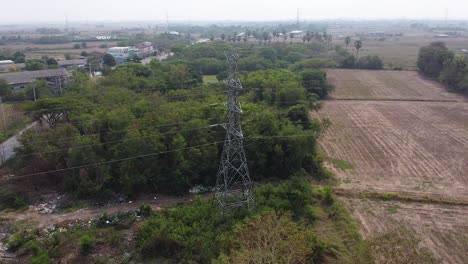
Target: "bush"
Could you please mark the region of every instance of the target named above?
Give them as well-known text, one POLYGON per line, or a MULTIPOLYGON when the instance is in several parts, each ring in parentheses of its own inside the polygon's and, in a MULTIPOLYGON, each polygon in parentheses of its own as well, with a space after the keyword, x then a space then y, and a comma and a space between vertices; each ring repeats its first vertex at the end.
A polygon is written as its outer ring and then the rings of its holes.
POLYGON ((276 185, 271 184, 267 184, 256 188, 254 192, 257 205, 260 210, 265 210, 272 209, 276 211, 288 211, 292 212, 294 217, 297 218, 306 217, 310 211, 310 207, 307 206, 313 206, 313 191, 310 183, 306 178, 299 176, 294 176, 292 179, 276 185))
POLYGON ((31 263, 34 264, 49 264, 50 262, 49 258, 48 253, 47 251, 42 251, 41 253, 36 256, 32 258, 31 263))
POLYGON ((379 70, 383 69, 383 62, 381 58, 377 55, 367 55, 367 56, 359 58, 358 63, 358 68, 363 69, 379 70))
POLYGON ((22 198, 10 191, 6 189, 2 188, 0 188, 0 210, 9 209, 21 209, 27 206, 27 204, 22 198))
POLYGON ((148 217, 152 215, 152 209, 150 205, 145 203, 146 204, 142 204, 139 209, 140 211, 141 216, 144 217, 148 217))
POLYGON ((86 255, 90 253, 93 248, 96 241, 96 238, 93 236, 86 234, 80 238, 80 246, 82 254, 86 255))
POLYGON ((316 258, 314 249, 318 243, 316 235, 304 225, 293 221, 288 213, 266 212, 255 217, 244 224, 237 227, 234 233, 236 248, 230 253, 229 262, 226 258, 219 262, 230 263, 307 263, 316 258))
POLYGON ((161 257, 169 258, 177 255, 182 249, 182 245, 179 241, 163 236, 159 234, 154 234, 143 242, 141 245, 140 251, 143 257, 146 259, 161 257))
POLYGON ((310 58, 312 59, 307 59, 296 63, 292 65, 291 70, 296 72, 301 71, 307 69, 314 69, 331 68, 335 68, 336 64, 335 60, 322 58, 310 58))

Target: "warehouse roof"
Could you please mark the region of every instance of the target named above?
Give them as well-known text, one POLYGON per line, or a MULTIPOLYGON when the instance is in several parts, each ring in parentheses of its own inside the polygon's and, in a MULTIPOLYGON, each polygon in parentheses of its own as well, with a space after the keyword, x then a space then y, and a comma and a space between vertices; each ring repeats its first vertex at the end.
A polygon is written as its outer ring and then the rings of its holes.
POLYGON ((64 77, 69 76, 69 73, 64 69, 53 69, 49 70, 29 71, 10 73, 0 74, 0 79, 4 79, 6 80, 8 84, 16 84, 29 83, 33 82, 38 79, 43 78, 60 77, 64 77))

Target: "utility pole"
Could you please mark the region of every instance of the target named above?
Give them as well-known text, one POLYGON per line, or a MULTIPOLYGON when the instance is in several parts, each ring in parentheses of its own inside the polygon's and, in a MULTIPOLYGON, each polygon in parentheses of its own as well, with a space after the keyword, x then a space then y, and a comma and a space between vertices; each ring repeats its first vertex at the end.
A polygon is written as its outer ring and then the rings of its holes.
POLYGON ((6 131, 6 127, 7 123, 6 122, 6 118, 4 109, 2 97, 0 95, 0 102, 2 114, 3 121, 3 125, 2 125, 4 132, 6 131))
POLYGON ((33 92, 34 100, 36 103, 36 82, 34 82, 33 85, 33 92))
POLYGON ((298 31, 300 28, 300 10, 301 9, 297 8, 297 23, 298 31))
POLYGON ((228 123, 222 126, 226 129, 225 138, 221 160, 217 178, 215 197, 222 211, 223 218, 227 209, 232 208, 246 207, 249 209, 254 209, 254 200, 252 194, 252 186, 248 168, 247 161, 243 145, 244 138, 241 127, 241 119, 242 109, 238 97, 243 88, 237 73, 237 63, 239 59, 239 55, 235 53, 225 53, 229 66, 229 77, 224 81, 228 86, 228 96, 227 103, 228 113, 227 115, 228 123))

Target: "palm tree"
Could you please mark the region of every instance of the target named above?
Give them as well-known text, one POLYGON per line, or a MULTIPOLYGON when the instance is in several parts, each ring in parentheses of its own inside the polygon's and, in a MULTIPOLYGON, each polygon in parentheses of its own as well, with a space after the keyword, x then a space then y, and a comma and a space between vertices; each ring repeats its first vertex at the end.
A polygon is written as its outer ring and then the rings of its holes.
POLYGON ((307 31, 306 35, 306 39, 309 44, 312 39, 313 37, 313 34, 309 31, 307 31))
POLYGON ((356 62, 358 59, 359 51, 362 47, 362 42, 361 40, 357 40, 354 42, 354 46, 356 49, 356 62))
POLYGON ((269 38, 269 33, 267 32, 263 32, 263 35, 264 45, 266 45, 269 38))
POLYGON ((347 50, 349 45, 351 42, 351 37, 347 36, 344 41, 345 41, 346 48, 347 50))
POLYGON ((290 32, 292 33, 289 33, 290 43, 291 45, 293 42, 293 40, 295 36, 294 37, 294 33, 290 32))
POLYGON ((327 37, 327 41, 330 49, 334 48, 333 47, 333 37, 330 33, 327 37))

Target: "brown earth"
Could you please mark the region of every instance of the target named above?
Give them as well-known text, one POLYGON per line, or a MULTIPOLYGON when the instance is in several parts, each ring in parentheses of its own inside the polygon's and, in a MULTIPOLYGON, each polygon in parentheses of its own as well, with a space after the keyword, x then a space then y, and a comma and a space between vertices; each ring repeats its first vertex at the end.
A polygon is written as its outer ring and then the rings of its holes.
POLYGON ((468 263, 468 177, 466 173, 468 162, 468 106, 464 97, 446 92, 440 85, 422 78, 415 72, 366 71, 350 70, 329 70, 330 81, 336 86, 336 91, 331 95, 335 100, 325 102, 323 109, 315 115, 321 118, 330 118, 332 125, 323 136, 320 145, 329 158, 329 166, 341 182, 337 193, 348 206, 361 225, 362 233, 368 238, 402 227, 412 231, 420 242, 418 247, 426 248, 443 263, 468 263))
POLYGON ((399 100, 422 101, 466 101, 466 98, 457 94, 448 92, 439 84, 421 77, 417 71, 379 71, 359 70, 337 69, 331 69, 327 71, 327 77, 330 82, 335 85, 335 90, 331 96, 333 99, 342 100, 346 99, 357 100, 399 100))

